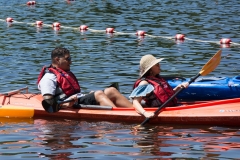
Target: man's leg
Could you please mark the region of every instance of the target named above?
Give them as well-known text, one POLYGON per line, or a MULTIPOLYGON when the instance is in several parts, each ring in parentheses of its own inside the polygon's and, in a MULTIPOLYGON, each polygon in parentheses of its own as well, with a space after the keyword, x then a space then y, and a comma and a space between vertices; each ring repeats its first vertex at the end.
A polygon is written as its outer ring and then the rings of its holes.
POLYGON ((107 97, 108 96, 103 93, 105 92, 98 90, 100 91, 95 91, 94 94, 96 101, 102 106, 111 106, 115 108, 117 106, 107 97))
POLYGON ((110 88, 106 88, 104 91, 105 95, 118 107, 122 107, 129 108, 133 107, 132 103, 124 96, 115 88, 113 87, 108 87, 110 88))
POLYGON ((91 93, 79 98, 78 101, 79 104, 92 105, 96 105, 107 106, 116 107, 112 101, 105 95, 103 91, 99 90, 100 91, 96 91, 91 93))

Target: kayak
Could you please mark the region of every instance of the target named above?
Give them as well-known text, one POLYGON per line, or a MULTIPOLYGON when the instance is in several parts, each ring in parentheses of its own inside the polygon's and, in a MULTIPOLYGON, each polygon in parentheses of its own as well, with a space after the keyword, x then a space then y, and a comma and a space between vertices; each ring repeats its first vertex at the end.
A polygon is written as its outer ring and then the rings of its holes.
MULTIPOLYGON (((195 82, 191 83, 188 88, 185 89, 177 95, 177 98, 183 100, 195 100, 199 101, 214 100, 228 99, 235 98, 239 98, 240 96, 240 76, 236 76, 231 78, 225 77, 205 77, 196 79, 195 82)), ((173 77, 165 77, 163 76, 168 82, 172 88, 174 88, 178 85, 184 82, 188 82, 191 78, 173 77)))
MULTIPOLYGON (((104 121, 133 123, 138 124, 144 121, 145 117, 140 115, 132 108, 117 108, 88 105, 91 107, 89 109, 87 105, 83 105, 81 109, 62 109, 55 113, 49 113, 44 110, 42 106, 42 102, 43 98, 40 94, 32 93, 28 93, 28 88, 26 87, 20 89, 0 94, 0 100, 1 104, 0 111, 0 117, 15 118, 47 118, 45 117, 84 120, 82 119, 91 120, 104 121)), ((181 102, 179 106, 173 107, 167 107, 161 110, 159 115, 154 118, 150 119, 149 123, 158 125, 167 124, 188 124, 209 125, 240 126, 240 98, 232 98, 234 99, 217 100, 205 102, 199 101, 185 102, 181 102)), ((146 108, 147 112, 148 111, 154 112, 157 108, 146 108)))

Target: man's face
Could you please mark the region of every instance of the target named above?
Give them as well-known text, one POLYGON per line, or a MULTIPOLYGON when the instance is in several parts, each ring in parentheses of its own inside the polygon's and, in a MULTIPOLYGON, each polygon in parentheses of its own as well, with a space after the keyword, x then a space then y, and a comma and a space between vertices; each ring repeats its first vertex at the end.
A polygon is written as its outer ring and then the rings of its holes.
POLYGON ((70 54, 67 54, 63 57, 59 57, 58 60, 58 67, 65 71, 70 71, 71 59, 71 58, 70 54))

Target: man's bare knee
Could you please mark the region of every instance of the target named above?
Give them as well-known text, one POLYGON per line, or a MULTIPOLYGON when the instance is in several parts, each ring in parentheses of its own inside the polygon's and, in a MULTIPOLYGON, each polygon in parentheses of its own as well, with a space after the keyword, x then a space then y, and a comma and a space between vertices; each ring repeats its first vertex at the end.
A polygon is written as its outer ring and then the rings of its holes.
POLYGON ((104 92, 106 95, 119 94, 119 92, 116 88, 112 87, 108 87, 110 88, 106 88, 104 91, 104 92))
POLYGON ((104 92, 100 90, 97 91, 96 92, 95 90, 94 95, 96 99, 100 97, 105 96, 104 92))

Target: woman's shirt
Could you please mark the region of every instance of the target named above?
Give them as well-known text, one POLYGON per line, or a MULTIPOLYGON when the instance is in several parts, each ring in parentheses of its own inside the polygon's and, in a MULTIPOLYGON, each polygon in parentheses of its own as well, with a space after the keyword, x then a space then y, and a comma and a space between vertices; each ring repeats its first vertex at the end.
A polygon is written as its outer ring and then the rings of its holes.
POLYGON ((154 89, 153 85, 149 84, 144 84, 146 85, 140 85, 138 86, 134 89, 129 97, 133 99, 133 98, 137 97, 141 97, 145 100, 147 100, 146 103, 146 105, 150 107, 150 106, 153 107, 157 107, 161 105, 161 103, 156 97, 153 91, 154 91, 154 89))

